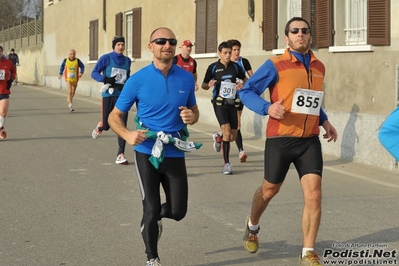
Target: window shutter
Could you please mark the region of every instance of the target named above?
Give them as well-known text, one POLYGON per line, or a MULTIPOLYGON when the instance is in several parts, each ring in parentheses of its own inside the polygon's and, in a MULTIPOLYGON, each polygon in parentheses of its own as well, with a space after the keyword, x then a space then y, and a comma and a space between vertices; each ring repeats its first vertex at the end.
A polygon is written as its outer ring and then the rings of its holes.
POLYGON ((216 0, 208 0, 207 11, 207 17, 206 38, 206 53, 218 52, 217 51, 217 45, 218 47, 217 38, 217 19, 218 5, 218 1, 216 0))
POLYGON ((140 6, 139 8, 135 8, 133 9, 133 13, 132 40, 132 57, 137 58, 141 58, 141 47, 142 37, 141 39, 142 21, 141 17, 142 15, 142 10, 140 6))
POLYGON ((367 28, 368 32, 367 37, 368 38, 367 43, 373 45, 383 45, 390 46, 390 0, 368 0, 367 15, 368 19, 367 24, 367 28))
POLYGON ((311 23, 311 0, 302 0, 301 3, 301 14, 302 18, 303 18, 309 22, 310 25, 311 23))
POLYGON ((316 37, 315 26, 315 12, 314 7, 315 9, 315 3, 313 3, 317 0, 302 0, 301 5, 302 18, 306 19, 310 25, 312 37, 313 43, 312 41, 311 48, 314 48, 315 46, 315 41, 314 41, 316 37))
POLYGON ((316 48, 325 48, 333 45, 332 38, 333 25, 332 22, 332 0, 316 0, 315 3, 315 37, 314 39, 316 48))
POLYGON ((206 26, 206 0, 196 0, 196 27, 195 48, 195 53, 205 53, 205 46, 206 26))
POLYGON ((90 25, 89 34, 90 34, 89 38, 90 42, 89 47, 89 59, 92 60, 97 60, 98 58, 98 33, 99 21, 97 20, 93 20, 95 21, 90 21, 90 25))
POLYGON ((263 37, 263 49, 267 51, 269 50, 276 49, 277 47, 277 37, 278 39, 277 32, 277 0, 264 0, 263 3, 263 21, 262 25, 263 37))
POLYGON ((123 36, 123 13, 120 12, 115 15, 115 35, 118 36, 123 36))

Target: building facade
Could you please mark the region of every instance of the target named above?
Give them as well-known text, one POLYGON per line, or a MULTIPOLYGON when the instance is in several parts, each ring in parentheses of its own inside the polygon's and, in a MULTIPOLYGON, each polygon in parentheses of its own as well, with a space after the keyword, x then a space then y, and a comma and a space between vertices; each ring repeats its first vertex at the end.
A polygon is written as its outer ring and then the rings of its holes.
MULTIPOLYGON (((132 73, 151 62, 152 56, 147 47, 151 32, 158 27, 165 26, 172 29, 180 42, 188 38, 195 44, 192 55, 198 62, 198 83, 200 87, 208 65, 218 59, 217 44, 228 39, 239 39, 242 44, 241 55, 250 60, 254 72, 266 60, 272 56, 282 53, 285 47, 284 28, 287 21, 294 16, 302 16, 311 23, 313 43, 312 48, 316 55, 326 66, 325 91, 323 106, 332 124, 337 128, 339 135, 338 143, 323 143, 323 152, 342 158, 388 169, 397 169, 398 164, 380 145, 377 138, 378 131, 386 116, 398 105, 399 47, 399 26, 392 21, 399 10, 399 2, 392 0, 250 0, 246 1, 226 0, 171 0, 167 1, 139 0, 43 0, 43 43, 40 49, 21 48, 20 58, 32 61, 21 65, 19 71, 21 80, 30 83, 34 81, 43 86, 65 89, 65 82, 58 80, 58 70, 69 49, 73 48, 86 67, 86 72, 78 85, 78 93, 100 98, 99 90, 101 86, 89 77, 98 57, 112 50, 111 41, 115 35, 123 35, 126 39, 126 55, 132 58, 132 73)), ((261 117, 244 108, 242 120, 242 130, 246 136, 264 137, 267 117, 261 117)), ((213 132, 218 125, 210 103, 210 92, 199 90, 197 94, 202 121, 215 126, 208 131, 213 132)))

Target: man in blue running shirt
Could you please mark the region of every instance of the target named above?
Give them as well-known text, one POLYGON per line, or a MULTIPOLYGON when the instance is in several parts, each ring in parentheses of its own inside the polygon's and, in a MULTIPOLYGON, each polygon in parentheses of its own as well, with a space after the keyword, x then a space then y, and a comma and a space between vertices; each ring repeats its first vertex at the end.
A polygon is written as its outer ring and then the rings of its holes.
POLYGON ((126 140, 128 144, 134 146, 135 163, 142 196, 143 210, 143 215, 140 226, 143 240, 146 248, 147 260, 146 266, 159 266, 158 243, 162 230, 161 218, 168 218, 178 221, 184 218, 187 212, 188 194, 188 183, 184 152, 169 143, 161 142, 161 136, 169 135, 177 139, 185 139, 188 135, 187 125, 195 124, 199 118, 199 110, 196 102, 194 77, 191 73, 172 63, 176 48, 177 42, 175 35, 170 29, 162 27, 154 30, 150 37, 148 48, 153 54, 153 62, 140 70, 130 77, 116 104, 109 117, 109 123, 113 131, 126 140), (135 119, 137 130, 128 130, 122 119, 135 103, 138 111, 135 119), (161 184, 166 196, 166 202, 161 205, 160 186, 161 184), (155 164, 152 151, 153 148, 161 154, 155 164))

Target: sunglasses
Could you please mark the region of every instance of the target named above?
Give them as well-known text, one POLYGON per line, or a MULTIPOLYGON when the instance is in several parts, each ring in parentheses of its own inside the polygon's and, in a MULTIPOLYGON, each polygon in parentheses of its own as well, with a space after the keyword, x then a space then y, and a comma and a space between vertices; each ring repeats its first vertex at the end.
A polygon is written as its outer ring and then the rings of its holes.
POLYGON ((177 44, 177 39, 171 38, 172 39, 162 38, 157 38, 153 40, 152 39, 151 43, 154 43, 158 45, 165 45, 167 41, 172 46, 176 46, 177 44))
POLYGON ((291 32, 293 34, 298 34, 300 30, 302 30, 300 31, 304 34, 310 33, 310 29, 308 28, 292 28, 288 30, 290 31, 288 32, 291 32))

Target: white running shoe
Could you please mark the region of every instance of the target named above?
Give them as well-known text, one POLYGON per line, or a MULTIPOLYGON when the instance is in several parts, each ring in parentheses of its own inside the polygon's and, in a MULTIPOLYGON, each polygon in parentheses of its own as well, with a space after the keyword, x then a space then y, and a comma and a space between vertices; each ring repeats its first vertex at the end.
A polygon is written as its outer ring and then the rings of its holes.
POLYGON ((155 258, 157 259, 150 259, 148 262, 147 260, 146 266, 161 266, 161 264, 159 258, 155 258))
POLYGON ((117 157, 116 162, 114 163, 118 164, 127 165, 128 163, 128 162, 124 154, 122 153, 120 153, 117 157))
POLYGON ((230 163, 226 163, 223 167, 222 172, 223 174, 228 175, 232 175, 233 173, 231 168, 231 164, 230 163))
POLYGON ((2 140, 6 139, 7 135, 5 130, 3 126, 0 130, 0 139, 4 139, 2 140))
POLYGON ((102 130, 99 130, 99 127, 103 127, 103 123, 101 121, 99 122, 98 123, 96 127, 92 132, 92 137, 93 139, 97 139, 102 132, 102 130))
POLYGON ((73 104, 71 103, 69 103, 68 106, 71 112, 74 111, 73 104))
POLYGON ((222 139, 221 135, 217 132, 214 132, 212 137, 213 137, 214 142, 213 146, 215 151, 218 152, 220 152, 222 143, 222 139))
POLYGON ((248 157, 244 150, 241 150, 239 153, 239 161, 242 162, 246 162, 247 157, 248 157))

